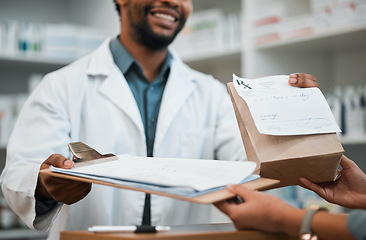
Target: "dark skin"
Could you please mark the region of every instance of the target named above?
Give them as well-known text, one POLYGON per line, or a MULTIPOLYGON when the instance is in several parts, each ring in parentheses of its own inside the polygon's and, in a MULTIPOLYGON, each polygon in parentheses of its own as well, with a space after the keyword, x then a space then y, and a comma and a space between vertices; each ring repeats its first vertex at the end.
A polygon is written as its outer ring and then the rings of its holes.
MULTIPOLYGON (((152 82, 160 71, 162 64, 166 57, 168 52, 168 46, 158 50, 149 48, 137 40, 135 31, 132 26, 133 21, 139 21, 145 17, 150 27, 155 34, 168 37, 171 36, 178 27, 179 18, 188 18, 192 10, 192 4, 190 0, 116 0, 120 7, 121 17, 121 29, 120 40, 129 53, 139 62, 147 79, 152 82), (143 13, 143 8, 147 4, 153 6, 146 17, 143 13)), ((91 184, 75 181, 52 177, 45 174, 40 173, 35 194, 46 199, 54 199, 59 202, 67 204, 73 204, 84 198, 91 191, 91 184)), ((47 169, 52 165, 56 167, 68 169, 74 167, 74 162, 58 154, 53 154, 42 163, 40 170, 47 169)), ((297 74, 290 77, 291 85, 299 87, 317 87, 318 85, 314 76, 307 74, 297 74)))
MULTIPOLYGON (((129 52, 140 64, 148 80, 152 82, 160 71, 162 64, 168 53, 168 46, 160 50, 153 50, 141 44, 134 38, 134 34, 129 34, 134 32, 131 26, 132 25, 127 22, 135 20, 129 18, 128 12, 128 6, 129 2, 132 2, 138 6, 142 5, 146 2, 150 2, 155 7, 150 11, 154 13, 157 12, 171 15, 178 18, 179 15, 176 13, 181 13, 187 19, 192 10, 192 4, 190 0, 167 0, 155 1, 137 0, 133 1, 125 0, 117 0, 116 2, 120 5, 121 13, 121 25, 123 25, 121 29, 120 40, 124 46, 129 52)), ((153 31, 158 35, 167 36, 171 36, 179 25, 177 21, 172 22, 167 20, 155 17, 153 14, 149 14, 147 18, 153 31)), ((134 10, 135 18, 140 18, 143 12, 134 10)))
MULTIPOLYGON (((240 196, 245 202, 238 204, 232 201, 223 201, 215 204, 223 213, 227 214, 234 224, 236 228, 241 230, 248 229, 252 229, 273 232, 284 232, 294 236, 298 235, 306 210, 293 207, 276 197, 268 194, 251 190, 239 185, 230 185, 227 189, 236 195, 240 196)), ((342 168, 340 177, 335 181, 317 184, 301 177, 300 180, 302 186, 316 193, 329 202, 337 204, 344 207, 359 209, 366 209, 366 174, 351 160, 345 156, 342 156, 341 163, 342 168)), ((319 212, 314 215, 311 227, 312 231, 318 235, 319 239, 353 239, 353 238, 347 226, 347 214, 336 214, 324 212, 319 212)))

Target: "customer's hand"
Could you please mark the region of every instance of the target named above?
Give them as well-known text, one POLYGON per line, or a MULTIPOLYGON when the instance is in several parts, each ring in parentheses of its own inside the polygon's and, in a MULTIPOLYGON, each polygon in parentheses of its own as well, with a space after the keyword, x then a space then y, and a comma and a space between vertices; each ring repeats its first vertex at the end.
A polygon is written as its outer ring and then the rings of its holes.
MULTIPOLYGON (((53 199, 59 202, 67 204, 72 204, 82 199, 90 192, 91 188, 91 184, 77 181, 69 180, 61 178, 50 176, 45 174, 39 173, 36 191, 37 195, 43 198, 49 199, 53 199)), ((74 162, 70 160, 59 154, 53 154, 46 160, 41 164, 40 170, 47 169, 51 166, 68 169, 72 168, 74 166, 74 162)))
POLYGON ((309 74, 301 73, 293 73, 295 74, 290 74, 289 83, 291 86, 298 87, 308 88, 311 87, 319 87, 319 85, 315 76, 309 74))
POLYGON ((334 203, 340 205, 344 207, 351 208, 366 209, 366 174, 350 159, 343 155, 341 159, 341 163, 342 168, 340 177, 336 181, 332 182, 323 183, 315 184, 304 178, 300 178, 303 187, 313 191, 323 198, 329 202, 334 203))
POLYGON ((241 197, 245 201, 239 204, 235 201, 231 200, 215 203, 215 206, 231 219, 237 229, 253 229, 274 232, 285 232, 296 235, 299 232, 300 224, 305 213, 305 210, 294 208, 278 198, 272 195, 254 191, 239 185, 230 185, 226 188, 231 192, 241 197))

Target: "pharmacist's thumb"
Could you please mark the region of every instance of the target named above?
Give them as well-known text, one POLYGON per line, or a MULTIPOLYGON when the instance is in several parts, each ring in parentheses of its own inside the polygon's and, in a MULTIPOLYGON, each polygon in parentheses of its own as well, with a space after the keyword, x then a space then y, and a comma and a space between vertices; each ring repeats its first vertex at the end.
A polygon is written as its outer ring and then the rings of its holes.
POLYGON ((51 165, 55 167, 69 169, 73 167, 74 166, 74 162, 67 158, 59 154, 53 154, 47 158, 44 162, 41 167, 41 169, 45 168, 49 168, 51 165))

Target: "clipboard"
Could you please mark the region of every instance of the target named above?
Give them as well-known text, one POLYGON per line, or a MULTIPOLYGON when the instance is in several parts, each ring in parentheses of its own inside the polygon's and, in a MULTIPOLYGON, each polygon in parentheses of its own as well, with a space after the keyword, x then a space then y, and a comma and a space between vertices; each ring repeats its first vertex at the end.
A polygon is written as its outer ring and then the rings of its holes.
MULTIPOLYGON (((203 204, 208 204, 236 197, 233 193, 229 192, 225 187, 221 187, 205 192, 196 192, 192 194, 182 194, 182 192, 170 191, 160 187, 145 183, 129 181, 120 181, 117 183, 110 182, 105 180, 89 178, 86 176, 80 176, 70 175, 63 173, 55 172, 50 169, 42 169, 39 174, 45 174, 51 176, 82 182, 99 184, 118 188, 142 192, 164 196, 186 201, 203 204)), ((119 158, 113 154, 108 154, 102 155, 94 149, 82 142, 69 143, 68 146, 73 156, 76 167, 80 166, 91 165, 116 160, 119 158)), ((279 184, 278 180, 263 178, 258 178, 258 179, 243 183, 241 185, 254 190, 266 190, 274 188, 279 184)))
MULTIPOLYGON (((49 176, 57 177, 72 180, 84 182, 104 185, 118 188, 136 191, 148 193, 177 199, 202 204, 210 204, 235 197, 235 194, 229 192, 226 188, 205 194, 194 197, 186 197, 169 193, 143 189, 144 188, 130 187, 132 186, 111 183, 99 180, 90 179, 83 177, 73 176, 65 174, 53 172, 52 170, 48 169, 44 169, 40 171, 40 174, 45 174, 49 176)), ((248 182, 241 184, 246 187, 253 190, 257 190, 261 191, 275 188, 279 184, 279 180, 265 178, 261 178, 248 182)))

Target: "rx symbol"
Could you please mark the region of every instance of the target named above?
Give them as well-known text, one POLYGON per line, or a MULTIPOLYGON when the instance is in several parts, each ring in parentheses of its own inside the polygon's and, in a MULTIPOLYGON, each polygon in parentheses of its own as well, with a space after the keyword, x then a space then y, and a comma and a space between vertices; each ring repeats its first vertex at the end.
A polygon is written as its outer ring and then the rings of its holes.
POLYGON ((245 89, 253 89, 248 85, 250 84, 246 84, 244 81, 236 79, 238 84, 239 85, 240 85, 245 89))

